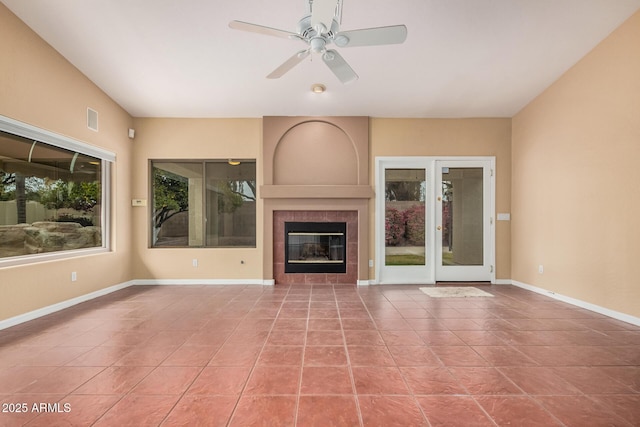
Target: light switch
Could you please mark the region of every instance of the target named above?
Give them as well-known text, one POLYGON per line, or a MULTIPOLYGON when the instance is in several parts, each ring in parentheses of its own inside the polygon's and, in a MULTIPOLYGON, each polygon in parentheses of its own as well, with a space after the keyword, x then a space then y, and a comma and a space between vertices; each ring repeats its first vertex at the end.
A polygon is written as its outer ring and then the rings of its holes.
POLYGON ((132 199, 131 204, 135 207, 142 207, 147 205, 147 200, 145 199, 132 199))
POLYGON ((498 213, 497 216, 497 220, 500 221, 510 221, 510 213, 498 213))

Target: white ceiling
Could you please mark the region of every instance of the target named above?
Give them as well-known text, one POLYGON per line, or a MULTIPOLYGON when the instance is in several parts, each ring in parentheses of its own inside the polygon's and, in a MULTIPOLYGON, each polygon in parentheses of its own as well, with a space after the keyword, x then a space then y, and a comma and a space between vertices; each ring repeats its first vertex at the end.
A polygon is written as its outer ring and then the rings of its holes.
POLYGON ((0 0, 28 25, 134 117, 256 117, 274 115, 356 115, 382 117, 511 117, 640 8, 640 0, 344 0, 342 30, 404 24, 409 28, 405 44, 370 47, 336 48, 361 78, 343 86, 316 55, 309 58, 276 81, 264 77, 305 45, 301 42, 229 29, 230 20, 240 20, 294 32, 306 9, 306 0, 0 0), (322 96, 310 93, 312 83, 325 83, 327 90, 322 96))

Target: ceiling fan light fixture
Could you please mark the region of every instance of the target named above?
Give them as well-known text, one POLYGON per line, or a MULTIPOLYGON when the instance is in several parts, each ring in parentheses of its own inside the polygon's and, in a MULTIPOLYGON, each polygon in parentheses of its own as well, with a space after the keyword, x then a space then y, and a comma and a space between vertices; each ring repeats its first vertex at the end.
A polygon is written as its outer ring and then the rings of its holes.
POLYGON ((315 53, 319 53, 323 52, 325 48, 326 42, 323 38, 319 37, 315 37, 311 39, 309 43, 311 51, 315 53))
POLYGON ((313 93, 320 94, 326 91, 326 86, 322 84, 316 83, 311 86, 311 89, 313 93))

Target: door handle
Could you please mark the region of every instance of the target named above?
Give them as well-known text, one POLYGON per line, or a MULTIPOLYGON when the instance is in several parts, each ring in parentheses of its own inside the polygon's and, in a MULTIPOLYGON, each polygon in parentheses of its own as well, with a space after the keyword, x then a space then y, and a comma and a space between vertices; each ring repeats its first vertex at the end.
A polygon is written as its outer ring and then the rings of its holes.
POLYGON ((437 227, 438 232, 439 231, 443 228, 439 225, 437 227))

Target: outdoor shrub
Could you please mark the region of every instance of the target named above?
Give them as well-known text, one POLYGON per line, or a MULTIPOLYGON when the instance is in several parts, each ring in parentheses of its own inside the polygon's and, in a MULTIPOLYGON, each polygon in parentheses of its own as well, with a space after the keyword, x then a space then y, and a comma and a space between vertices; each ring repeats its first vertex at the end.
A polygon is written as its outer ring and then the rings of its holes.
POLYGON ((420 245, 424 245, 425 233, 425 207, 422 205, 417 205, 404 211, 404 215, 406 220, 406 227, 405 234, 407 239, 411 244, 420 245))
POLYGON ((386 209, 385 220, 385 237, 387 245, 395 246, 402 242, 405 232, 405 219, 403 213, 396 209, 387 207, 386 209))
POLYGON ((92 218, 82 217, 78 217, 66 214, 61 214, 58 218, 53 221, 60 222, 74 222, 79 224, 84 227, 91 226, 95 225, 93 224, 92 218))

